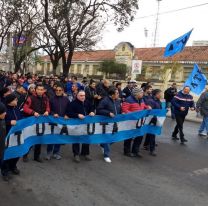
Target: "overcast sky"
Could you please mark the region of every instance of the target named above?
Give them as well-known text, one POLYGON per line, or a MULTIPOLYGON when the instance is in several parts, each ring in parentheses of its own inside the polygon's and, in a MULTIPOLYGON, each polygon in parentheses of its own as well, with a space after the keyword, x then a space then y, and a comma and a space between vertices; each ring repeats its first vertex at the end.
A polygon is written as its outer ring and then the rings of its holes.
MULTIPOLYGON (((145 16, 157 13, 157 0, 139 0, 139 9, 135 18, 134 22, 131 22, 130 26, 126 28, 123 32, 117 32, 115 28, 112 24, 109 24, 103 34, 103 40, 97 45, 98 49, 113 49, 119 42, 126 41, 131 42, 134 46, 138 48, 146 47, 151 47, 153 43, 153 35, 155 27, 156 16, 147 18, 139 18, 145 16), (148 28, 148 37, 146 40, 144 33, 144 28, 148 28)), ((157 46, 166 46, 167 43, 194 28, 193 32, 189 40, 188 45, 192 45, 193 40, 208 40, 208 4, 203 6, 177 12, 163 15, 159 15, 159 24, 158 33, 157 46)), ((182 8, 205 3, 208 3, 208 0, 162 0, 160 4, 160 12, 163 12, 182 8)))

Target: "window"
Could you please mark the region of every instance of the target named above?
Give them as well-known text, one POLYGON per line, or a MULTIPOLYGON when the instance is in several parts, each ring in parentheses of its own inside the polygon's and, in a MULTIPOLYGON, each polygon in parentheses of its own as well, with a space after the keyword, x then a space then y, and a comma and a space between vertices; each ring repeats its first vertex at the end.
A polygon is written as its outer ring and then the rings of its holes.
POLYGON ((90 66, 89 65, 85 65, 85 73, 88 74, 89 74, 89 68, 90 66))
POLYGON ((92 71, 93 75, 97 75, 98 69, 99 69, 99 65, 93 65, 93 73, 92 71))
POLYGON ((82 66, 83 65, 79 64, 77 66, 77 73, 80 74, 82 73, 82 66))
POLYGON ((74 72, 74 65, 71 65, 70 70, 70 72, 74 74, 75 70, 74 72))

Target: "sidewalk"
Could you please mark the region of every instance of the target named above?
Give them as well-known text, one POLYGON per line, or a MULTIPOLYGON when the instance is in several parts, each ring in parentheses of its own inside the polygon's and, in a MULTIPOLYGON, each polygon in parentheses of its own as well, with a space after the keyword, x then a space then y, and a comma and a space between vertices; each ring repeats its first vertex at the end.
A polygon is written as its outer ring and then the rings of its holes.
MULTIPOLYGON (((195 113, 195 111, 189 111, 188 115, 186 116, 186 120, 192 122, 201 123, 202 122, 202 118, 200 114, 198 118, 196 111, 195 113)), ((170 114, 170 110, 167 114, 167 118, 168 117, 172 116, 170 114)))

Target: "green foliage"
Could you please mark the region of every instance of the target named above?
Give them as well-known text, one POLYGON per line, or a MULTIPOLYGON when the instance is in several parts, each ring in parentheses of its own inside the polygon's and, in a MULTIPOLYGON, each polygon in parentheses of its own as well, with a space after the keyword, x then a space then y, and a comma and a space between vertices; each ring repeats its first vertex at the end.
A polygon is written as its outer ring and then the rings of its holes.
POLYGON ((102 62, 100 67, 99 70, 100 71, 106 74, 106 75, 113 74, 126 75, 127 71, 127 67, 126 64, 124 64, 118 63, 112 60, 107 60, 102 62))

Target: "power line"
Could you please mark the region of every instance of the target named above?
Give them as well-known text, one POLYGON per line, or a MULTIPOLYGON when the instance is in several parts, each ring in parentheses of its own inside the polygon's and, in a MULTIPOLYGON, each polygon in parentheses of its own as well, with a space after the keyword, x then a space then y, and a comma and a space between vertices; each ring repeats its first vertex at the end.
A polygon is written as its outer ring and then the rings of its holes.
MULTIPOLYGON (((204 4, 195 5, 191 6, 178 9, 172 10, 167 11, 159 13, 159 15, 162 15, 171 13, 180 12, 181 11, 190 9, 199 7, 203 6, 208 5, 208 3, 202 3, 204 4)), ((135 18, 135 20, 140 19, 149 18, 150 17, 154 17, 158 14, 150 14, 152 15, 143 16, 135 18)))

